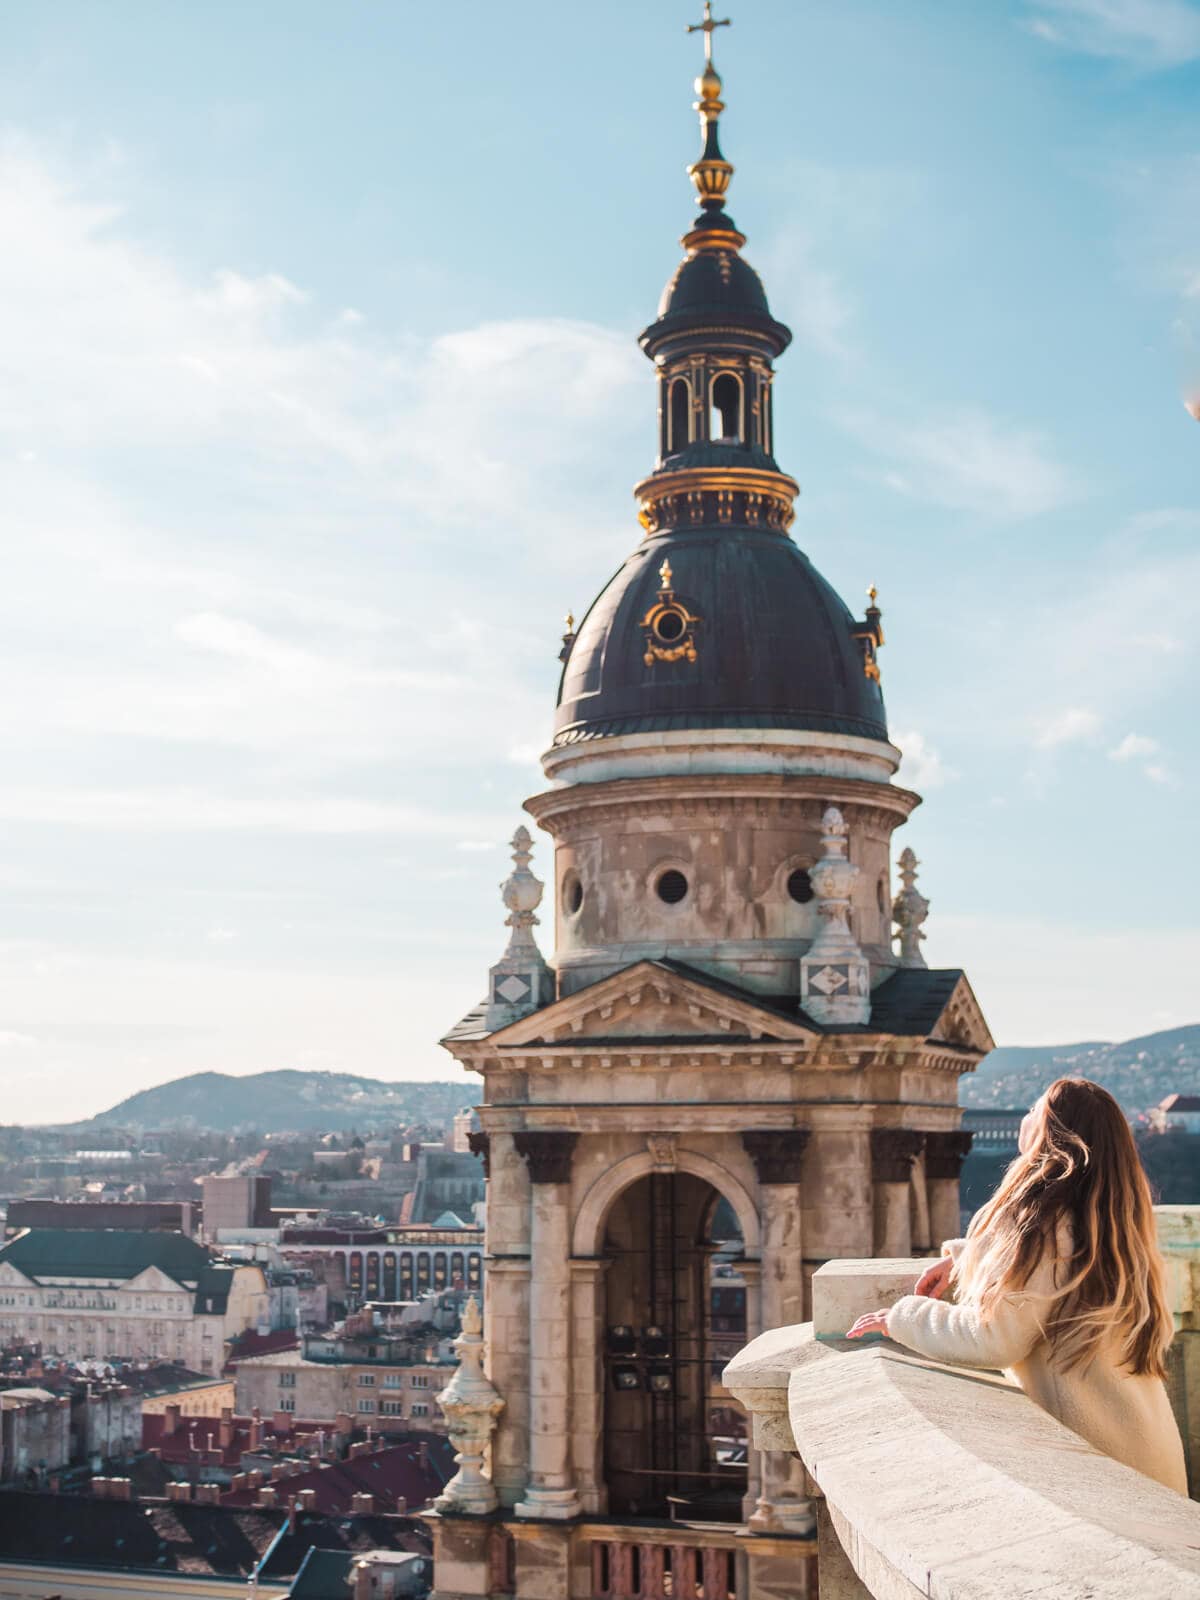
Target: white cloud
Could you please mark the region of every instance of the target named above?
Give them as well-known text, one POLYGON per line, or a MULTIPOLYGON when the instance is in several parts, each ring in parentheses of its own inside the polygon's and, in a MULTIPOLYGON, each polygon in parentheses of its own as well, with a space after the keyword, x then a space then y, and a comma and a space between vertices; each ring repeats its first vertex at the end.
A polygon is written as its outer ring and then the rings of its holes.
POLYGON ((1038 0, 1030 28, 1037 36, 1062 47, 1100 56, 1124 59, 1143 67, 1173 67, 1200 57, 1200 10, 1186 0, 1038 0))
POLYGON ((938 751, 933 748, 923 734, 916 731, 895 734, 892 741, 901 749, 903 756, 900 772, 900 781, 922 792, 938 788, 957 777, 958 773, 946 765, 938 751))
POLYGON ((1172 783, 1173 779, 1169 769, 1158 763, 1150 763, 1144 769, 1145 775, 1153 782, 1164 785, 1172 783))
POLYGON ((908 422, 876 412, 843 411, 834 419, 890 464, 881 473, 882 481, 900 495, 983 517, 1016 520, 1047 514, 1077 497, 1080 490, 1071 472, 1054 458, 1048 440, 1034 431, 1013 426, 976 410, 930 420, 908 422))
POLYGON ((782 233, 764 256, 763 273, 779 289, 773 300, 778 314, 784 316, 798 341, 825 355, 841 358, 848 356, 857 313, 853 300, 844 283, 821 255, 820 247, 809 232, 795 227, 782 233))
POLYGON ((1125 762, 1154 754, 1158 748, 1158 742, 1152 738, 1130 732, 1117 745, 1108 752, 1109 759, 1119 762, 1125 762))
POLYGON ((1101 726, 1101 720, 1097 713, 1087 708, 1071 707, 1041 722, 1034 739, 1035 746, 1040 749, 1053 749, 1066 744, 1089 740, 1097 734, 1101 726))

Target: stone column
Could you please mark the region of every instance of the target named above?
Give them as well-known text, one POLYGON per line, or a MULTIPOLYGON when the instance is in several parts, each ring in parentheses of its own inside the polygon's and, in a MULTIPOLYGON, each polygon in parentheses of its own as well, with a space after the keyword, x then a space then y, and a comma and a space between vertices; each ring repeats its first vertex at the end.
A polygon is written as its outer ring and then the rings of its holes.
POLYGON ((530 1186, 527 1166, 515 1148, 513 1132, 496 1126, 500 1113, 488 1112, 487 1251, 484 1276, 485 1320, 488 1336, 487 1375, 506 1403, 492 1446, 492 1477, 502 1506, 512 1506, 524 1493, 529 1471, 529 1368, 530 1186))
POLYGON ((910 1224, 910 1182, 914 1165, 923 1147, 925 1135, 905 1128, 876 1128, 871 1131, 872 1174, 874 1185, 874 1255, 886 1258, 904 1258, 912 1255, 910 1224))
MULTIPOLYGON (((746 1338, 748 1343, 764 1331, 761 1315, 761 1262, 742 1260, 736 1264, 746 1286, 746 1338)), ((756 1510, 761 1493, 761 1481, 763 1454, 753 1443, 753 1418, 747 1415, 747 1492, 743 1499, 742 1519, 748 1522, 756 1510)))
MULTIPOLYGON (((760 1313, 764 1329, 795 1325, 804 1320, 804 1285, 802 1228, 804 1156, 811 1132, 806 1128, 743 1131, 742 1142, 755 1167, 758 1179, 762 1231, 760 1313)), ((781 1453, 772 1453, 762 1458, 760 1495, 748 1525, 759 1532, 810 1534, 814 1526, 812 1505, 804 1490, 803 1471, 797 1459, 781 1453)))
POLYGON ((515 1508, 517 1516, 543 1520, 568 1520, 581 1513, 571 1468, 570 1270, 570 1177, 572 1157, 578 1134, 566 1131, 521 1131, 514 1135, 515 1147, 528 1166, 531 1185, 531 1269, 529 1303, 529 1380, 530 1386, 529 1481, 524 1496, 515 1508))
POLYGON ((925 1168, 929 1206, 932 1249, 939 1251, 944 1240, 960 1237, 962 1233, 960 1194, 960 1178, 962 1166, 971 1146, 973 1135, 969 1130, 957 1130, 926 1133, 925 1168))
POLYGON ((606 1311, 605 1275, 611 1264, 610 1260, 575 1259, 570 1262, 572 1328, 571 1333, 572 1463, 582 1508, 586 1514, 603 1515, 607 1510, 607 1489, 603 1474, 604 1394, 603 1343, 607 1320, 606 1311))

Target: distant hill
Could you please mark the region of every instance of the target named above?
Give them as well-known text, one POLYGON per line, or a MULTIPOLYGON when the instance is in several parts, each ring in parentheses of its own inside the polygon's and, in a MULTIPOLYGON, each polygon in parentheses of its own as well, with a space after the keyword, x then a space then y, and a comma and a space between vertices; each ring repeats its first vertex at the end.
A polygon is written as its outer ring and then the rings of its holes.
POLYGON ((1028 1107, 1057 1076, 1086 1076, 1108 1088, 1128 1113, 1146 1111, 1172 1092, 1200 1094, 1200 1023, 1116 1043, 1094 1042, 1042 1047, 998 1047, 975 1072, 960 1079, 960 1100, 967 1107, 1028 1107))
POLYGON ((419 1120, 441 1120, 480 1098, 480 1087, 467 1078, 460 1082, 388 1082, 360 1076, 320 1071, 274 1070, 239 1077, 215 1072, 196 1073, 135 1094, 80 1126, 95 1128, 177 1129, 191 1127, 227 1132, 253 1128, 263 1133, 360 1130, 419 1120))

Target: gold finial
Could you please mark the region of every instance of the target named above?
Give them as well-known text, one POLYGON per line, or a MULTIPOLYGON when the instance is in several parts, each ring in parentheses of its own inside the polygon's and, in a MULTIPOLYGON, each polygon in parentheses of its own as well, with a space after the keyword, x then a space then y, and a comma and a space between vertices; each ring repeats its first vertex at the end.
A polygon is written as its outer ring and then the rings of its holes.
POLYGON ((564 620, 567 631, 570 632, 574 630, 575 620, 572 612, 568 611, 565 616, 564 620))
POLYGON ((716 28, 731 25, 731 20, 713 18, 711 0, 704 0, 704 20, 687 27, 688 33, 701 32, 704 36, 705 59, 703 71, 695 80, 696 100, 693 105, 699 116, 703 143, 700 157, 687 168, 697 193, 700 205, 705 214, 682 240, 687 249, 738 250, 745 241, 730 219, 723 216, 725 198, 734 169, 721 153, 718 134, 719 117, 725 108, 721 97, 723 85, 712 60, 712 35, 716 28))
POLYGON ((659 573, 661 584, 663 590, 669 590, 672 584, 673 574, 669 559, 664 559, 659 569, 659 573))
POLYGON ((872 607, 875 606, 878 592, 876 587, 873 583, 868 589, 867 594, 872 607))
MULTIPOLYGON (((711 0, 704 0, 704 18, 701 23, 687 26, 688 35, 698 31, 704 34, 705 61, 707 69, 712 67, 712 35, 716 28, 731 25, 731 19, 713 20, 712 13, 711 0)), ((720 86, 718 78, 718 91, 720 86)))

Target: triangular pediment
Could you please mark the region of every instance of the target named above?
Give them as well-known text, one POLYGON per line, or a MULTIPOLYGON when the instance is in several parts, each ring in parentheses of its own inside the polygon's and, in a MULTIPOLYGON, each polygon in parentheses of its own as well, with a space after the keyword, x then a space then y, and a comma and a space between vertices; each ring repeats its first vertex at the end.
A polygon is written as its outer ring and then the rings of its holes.
POLYGON ((9 1261, 0 1261, 0 1287, 11 1287, 16 1286, 27 1287, 35 1285, 37 1280, 28 1276, 9 1261))
POLYGON ((995 1043, 983 1015, 981 1008, 965 975, 961 974, 929 1035, 930 1040, 954 1045, 976 1052, 982 1057, 995 1049, 995 1043))
POLYGON ((178 1292, 185 1287, 155 1265, 150 1265, 124 1283, 123 1288, 127 1291, 142 1293, 171 1291, 178 1292))
POLYGON ((492 1034, 488 1043, 502 1047, 583 1043, 590 1040, 745 1039, 780 1042, 813 1039, 813 1030, 798 1014, 793 1018, 693 969, 685 972, 661 962, 645 960, 518 1020, 492 1034))

